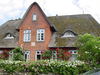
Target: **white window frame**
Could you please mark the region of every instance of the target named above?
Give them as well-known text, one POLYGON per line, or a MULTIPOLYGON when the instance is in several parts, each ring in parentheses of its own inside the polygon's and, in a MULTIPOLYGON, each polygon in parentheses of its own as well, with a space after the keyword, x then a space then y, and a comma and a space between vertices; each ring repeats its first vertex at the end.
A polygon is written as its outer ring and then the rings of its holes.
POLYGON ((63 38, 71 37, 75 37, 75 34, 69 31, 67 31, 67 33, 66 31, 62 37, 63 38))
POLYGON ((78 54, 78 51, 76 50, 71 50, 67 51, 70 52, 72 54, 78 54))
POLYGON ((9 60, 13 60, 13 57, 14 55, 12 51, 10 51, 9 54, 9 60))
POLYGON ((14 36, 13 35, 9 33, 10 34, 6 34, 8 35, 4 38, 7 39, 14 39, 14 36))
POLYGON ((24 34, 23 39, 24 42, 30 42, 31 40, 31 30, 24 30, 24 34))
POLYGON ((3 50, 0 50, 0 54, 4 53, 3 52, 3 50))
POLYGON ((40 61, 42 58, 42 51, 41 50, 37 50, 35 53, 35 59, 37 62, 37 55, 40 55, 41 56, 40 61))
POLYGON ((24 54, 24 58, 26 61, 30 60, 30 51, 25 51, 24 54), (27 59, 25 59, 25 55, 27 55, 27 59))
POLYGON ((37 15, 35 14, 32 15, 32 20, 35 21, 37 20, 37 15))
POLYGON ((57 51, 52 51, 52 59, 57 59, 57 51))
POLYGON ((45 29, 37 29, 37 37, 36 35, 37 41, 44 41, 45 39, 45 29))

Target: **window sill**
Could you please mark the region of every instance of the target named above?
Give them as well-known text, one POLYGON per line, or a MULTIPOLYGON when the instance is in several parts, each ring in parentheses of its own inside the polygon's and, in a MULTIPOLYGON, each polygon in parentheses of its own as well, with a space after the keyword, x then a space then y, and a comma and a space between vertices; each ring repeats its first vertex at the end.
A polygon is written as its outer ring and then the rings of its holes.
POLYGON ((32 41, 22 41, 25 43, 30 43, 32 41))
POLYGON ((45 42, 43 41, 36 41, 39 43, 45 42))
POLYGON ((31 21, 36 22, 38 20, 33 20, 31 21))

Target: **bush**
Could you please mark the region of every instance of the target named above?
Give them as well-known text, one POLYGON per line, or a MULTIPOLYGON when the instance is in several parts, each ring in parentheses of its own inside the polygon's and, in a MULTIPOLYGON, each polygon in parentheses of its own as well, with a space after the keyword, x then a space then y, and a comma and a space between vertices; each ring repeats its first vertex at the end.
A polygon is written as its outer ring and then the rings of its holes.
POLYGON ((96 37, 90 34, 83 34, 85 35, 80 35, 78 39, 76 44, 79 49, 78 53, 79 53, 78 59, 83 61, 87 63, 85 64, 88 64, 92 66, 92 67, 96 67, 95 66, 100 64, 100 37, 96 37))
POLYGON ((52 59, 63 60, 68 60, 71 56, 71 54, 67 51, 60 49, 56 49, 58 50, 47 50, 43 53, 42 54, 42 59, 50 59, 48 60, 52 59))
POLYGON ((90 67, 84 64, 84 62, 78 61, 69 62, 63 61, 49 60, 41 60, 39 61, 30 62, 18 61, 0 61, 0 68, 4 70, 4 71, 9 73, 22 72, 30 72, 34 75, 34 74, 38 75, 36 74, 46 74, 51 73, 61 75, 77 75, 81 73, 83 73, 91 69, 90 68, 90 67))
POLYGON ((48 50, 47 50, 43 53, 42 54, 42 58, 45 59, 51 59, 52 55, 52 51, 48 50))
POLYGON ((0 68, 4 70, 3 71, 10 73, 13 73, 17 71, 19 72, 24 71, 25 67, 23 65, 21 61, 11 61, 7 60, 3 61, 4 60, 0 61, 0 68))
POLYGON ((19 47, 16 48, 11 51, 10 52, 11 60, 15 60, 14 61, 16 60, 19 61, 23 61, 24 60, 24 56, 21 48, 19 47))

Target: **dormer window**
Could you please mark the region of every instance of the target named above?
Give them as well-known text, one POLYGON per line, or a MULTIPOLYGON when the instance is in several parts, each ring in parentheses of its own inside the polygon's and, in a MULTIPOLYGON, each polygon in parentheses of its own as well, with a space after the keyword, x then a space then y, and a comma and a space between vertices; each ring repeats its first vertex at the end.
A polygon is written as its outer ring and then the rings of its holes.
POLYGON ((77 36, 76 35, 75 33, 69 30, 65 32, 64 33, 62 36, 62 38, 73 37, 77 36))
POLYGON ((32 19, 34 21, 38 20, 37 19, 37 15, 35 14, 33 14, 32 19))
POLYGON ((14 39, 14 36, 13 35, 9 33, 9 34, 6 35, 5 39, 14 39))

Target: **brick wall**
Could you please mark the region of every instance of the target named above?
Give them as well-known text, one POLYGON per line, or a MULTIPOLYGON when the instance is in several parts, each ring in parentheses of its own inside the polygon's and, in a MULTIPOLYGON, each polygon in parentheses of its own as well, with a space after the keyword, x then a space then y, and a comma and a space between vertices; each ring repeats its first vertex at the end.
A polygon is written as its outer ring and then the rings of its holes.
POLYGON ((48 49, 48 45, 51 39, 52 33, 51 28, 50 30, 50 25, 48 23, 45 19, 45 18, 42 13, 39 7, 35 4, 35 5, 32 6, 32 7, 27 14, 24 19, 22 23, 22 25, 21 23, 19 30, 20 28, 19 33, 19 44, 23 49, 24 50, 29 50, 30 52, 30 60, 35 60, 35 51, 38 50, 47 50, 48 49), (45 40, 42 42, 37 42, 36 39, 36 33, 37 29, 41 29, 39 28, 45 29, 45 40), (30 29, 32 31, 31 34, 31 42, 25 43, 23 40, 23 34, 24 30, 27 30, 25 29, 30 29), (37 16, 37 19, 34 23, 32 20, 32 16, 34 12, 37 16), (35 46, 32 45, 33 43, 34 45, 35 46))

